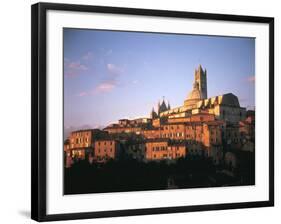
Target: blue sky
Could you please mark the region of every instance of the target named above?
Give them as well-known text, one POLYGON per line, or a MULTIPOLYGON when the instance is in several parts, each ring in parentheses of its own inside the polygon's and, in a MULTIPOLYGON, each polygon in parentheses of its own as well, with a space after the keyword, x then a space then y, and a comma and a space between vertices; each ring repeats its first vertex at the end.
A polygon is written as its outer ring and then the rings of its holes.
POLYGON ((165 99, 170 102, 171 107, 181 106, 188 93, 192 88, 195 68, 200 64, 207 69, 208 97, 214 96, 230 92, 238 96, 241 106, 252 108, 255 106, 255 40, 251 38, 238 38, 211 36, 187 35, 108 31, 77 29, 64 29, 64 127, 81 127, 86 125, 94 128, 104 126, 123 118, 148 117, 153 106, 156 107, 159 100, 165 99))

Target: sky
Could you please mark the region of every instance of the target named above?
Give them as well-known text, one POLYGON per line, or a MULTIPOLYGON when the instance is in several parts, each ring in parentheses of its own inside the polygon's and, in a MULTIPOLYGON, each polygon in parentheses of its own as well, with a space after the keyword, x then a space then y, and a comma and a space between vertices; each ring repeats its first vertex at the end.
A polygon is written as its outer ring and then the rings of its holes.
POLYGON ((243 37, 230 37, 178 34, 151 33, 78 29, 64 28, 63 32, 64 46, 64 128, 79 128, 83 127, 100 128, 104 127, 123 118, 149 117, 152 107, 156 108, 159 101, 164 99, 169 102, 172 108, 181 106, 191 90, 194 77, 194 70, 201 64, 203 68, 207 70, 207 79, 208 97, 229 93, 235 94, 239 99, 241 106, 253 109, 255 105, 255 39, 243 37))

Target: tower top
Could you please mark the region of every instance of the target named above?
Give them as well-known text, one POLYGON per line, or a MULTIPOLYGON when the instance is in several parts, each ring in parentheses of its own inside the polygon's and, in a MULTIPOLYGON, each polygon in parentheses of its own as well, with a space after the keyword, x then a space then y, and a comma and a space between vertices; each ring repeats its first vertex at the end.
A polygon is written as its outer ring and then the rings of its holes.
POLYGON ((197 69, 195 69, 194 77, 193 88, 191 92, 189 94, 187 99, 206 99, 207 97, 207 77, 206 68, 205 71, 204 71, 201 64, 199 64, 197 69))
POLYGON ((204 71, 201 64, 199 64, 198 69, 195 69, 195 75, 199 75, 198 74, 202 75, 206 75, 206 68, 204 71))

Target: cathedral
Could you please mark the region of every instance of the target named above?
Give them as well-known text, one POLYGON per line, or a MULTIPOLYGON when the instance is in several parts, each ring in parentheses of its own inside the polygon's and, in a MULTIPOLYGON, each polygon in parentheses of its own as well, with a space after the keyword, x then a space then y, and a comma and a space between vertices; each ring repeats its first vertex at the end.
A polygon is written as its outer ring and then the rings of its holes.
POLYGON ((221 95, 208 98, 207 89, 207 70, 203 69, 201 65, 199 65, 198 69, 195 69, 194 76, 194 80, 193 84, 192 89, 189 93, 184 101, 182 106, 170 109, 170 104, 166 105, 164 98, 162 104, 158 103, 157 113, 153 107, 151 114, 151 119, 160 118, 179 118, 188 117, 197 114, 206 113, 215 115, 217 119, 235 123, 245 119, 246 115, 246 108, 240 106, 239 102, 238 97, 231 93, 228 93, 221 95))

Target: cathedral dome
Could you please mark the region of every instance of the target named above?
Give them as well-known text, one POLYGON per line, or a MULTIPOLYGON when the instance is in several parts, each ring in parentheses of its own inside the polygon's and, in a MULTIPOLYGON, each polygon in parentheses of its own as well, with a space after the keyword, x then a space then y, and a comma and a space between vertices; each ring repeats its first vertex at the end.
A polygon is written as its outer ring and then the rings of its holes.
POLYGON ((199 91, 198 83, 195 82, 192 90, 188 95, 187 100, 202 99, 201 93, 200 89, 199 91))
POLYGON ((188 94, 187 98, 184 102, 184 104, 186 107, 193 108, 196 104, 196 103, 202 99, 202 95, 200 89, 199 91, 199 86, 197 82, 194 82, 192 91, 188 94))
POLYGON ((194 89, 189 93, 187 98, 188 100, 197 99, 201 99, 201 94, 200 90, 195 88, 196 89, 194 89))

